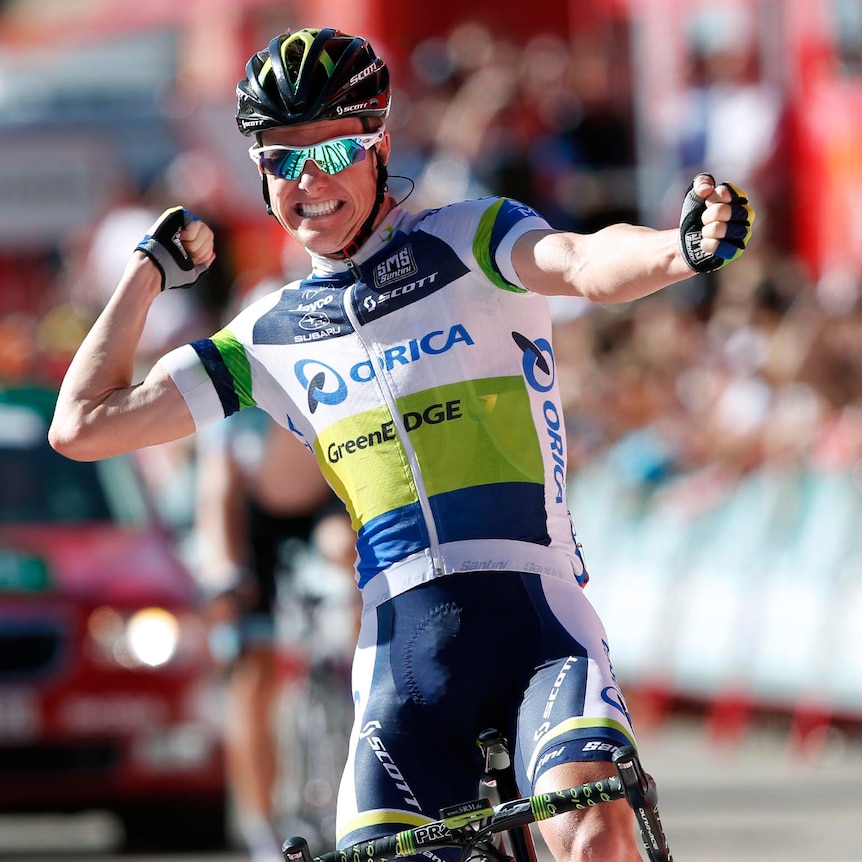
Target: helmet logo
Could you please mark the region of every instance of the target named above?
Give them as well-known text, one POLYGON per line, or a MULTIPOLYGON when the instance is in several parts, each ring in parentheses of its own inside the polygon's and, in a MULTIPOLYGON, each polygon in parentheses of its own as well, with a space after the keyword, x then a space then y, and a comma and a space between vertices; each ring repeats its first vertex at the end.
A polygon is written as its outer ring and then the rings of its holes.
POLYGON ((349 79, 349 85, 354 85, 379 70, 379 59, 376 59, 376 61, 349 79))
POLYGON ((370 108, 374 108, 379 105, 379 101, 375 99, 348 106, 337 106, 335 111, 338 116, 351 114, 370 108))

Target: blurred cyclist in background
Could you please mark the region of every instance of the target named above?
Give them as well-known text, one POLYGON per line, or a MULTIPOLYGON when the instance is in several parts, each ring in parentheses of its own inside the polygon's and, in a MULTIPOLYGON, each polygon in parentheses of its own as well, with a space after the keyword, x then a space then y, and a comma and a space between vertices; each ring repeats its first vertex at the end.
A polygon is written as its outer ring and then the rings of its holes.
MULTIPOLYGON (((500 727, 513 742, 520 789, 540 794, 613 774, 612 751, 635 740, 630 718, 611 665, 605 632, 582 587, 588 578, 567 508, 565 438, 546 295, 581 296, 600 303, 629 302, 698 273, 718 269, 743 254, 754 216, 743 191, 700 173, 684 198, 679 228, 661 231, 621 223, 588 235, 556 230, 525 204, 497 197, 470 201, 413 214, 388 194, 386 166, 392 146, 384 125, 392 96, 387 66, 365 39, 324 28, 281 34, 251 58, 238 88, 237 122, 248 137, 268 210, 311 255, 312 274, 250 305, 216 335, 170 352, 136 385, 130 357, 151 305, 164 289, 191 285, 215 258, 211 230, 180 206, 166 212, 141 242, 107 307, 83 343, 62 386, 49 440, 71 458, 94 459, 192 433, 255 404, 311 447, 328 482, 345 502, 358 535, 356 576, 364 601, 353 675, 356 717, 338 803, 338 842, 341 846, 436 819, 441 806, 474 796, 481 767, 475 736, 488 726, 500 727), (485 662, 490 632, 504 632, 485 662)), ((618 802, 544 821, 542 834, 557 860, 640 860, 628 806, 618 802)))
POLYGON ((228 773, 239 830, 254 862, 281 861, 276 786, 281 773, 275 718, 280 688, 277 623, 279 578, 296 576, 295 566, 313 550, 349 572, 354 560, 345 558, 353 544, 350 523, 321 474, 312 455, 289 432, 272 422, 263 411, 252 407, 198 434, 196 514, 194 528, 196 569, 208 599, 206 608, 213 657, 227 672, 228 713, 226 717, 226 746, 228 773), (317 541, 316 529, 327 519, 337 522, 326 527, 323 542, 317 541))

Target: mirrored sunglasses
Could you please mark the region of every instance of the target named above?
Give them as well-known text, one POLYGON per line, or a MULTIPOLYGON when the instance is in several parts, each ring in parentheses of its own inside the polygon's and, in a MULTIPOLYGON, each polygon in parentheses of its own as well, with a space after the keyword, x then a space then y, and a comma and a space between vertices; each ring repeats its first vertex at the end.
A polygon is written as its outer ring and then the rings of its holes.
POLYGON ((322 170, 332 175, 364 160, 367 150, 384 139, 384 130, 382 127, 374 133, 334 138, 308 147, 293 147, 282 145, 253 146, 249 148, 249 157, 266 173, 282 179, 295 180, 301 176, 306 161, 311 160, 322 170))

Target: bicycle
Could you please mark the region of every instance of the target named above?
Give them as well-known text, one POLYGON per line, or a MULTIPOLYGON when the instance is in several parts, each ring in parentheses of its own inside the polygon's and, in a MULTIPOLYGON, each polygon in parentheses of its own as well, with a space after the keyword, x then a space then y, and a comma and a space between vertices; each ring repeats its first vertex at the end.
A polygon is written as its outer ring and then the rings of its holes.
MULTIPOLYGON (((618 775, 552 793, 505 799, 495 806, 486 796, 442 809, 438 820, 424 825, 314 856, 310 852, 307 841, 301 837, 288 838, 281 849, 286 862, 382 862, 414 856, 425 851, 455 847, 461 850, 461 862, 477 857, 496 862, 537 862, 528 826, 567 812, 626 798, 633 811, 649 862, 673 862, 658 810, 656 785, 643 769, 636 751, 631 746, 623 746, 614 753, 613 760, 618 775), (508 837, 511 855, 507 855, 494 838, 508 837)), ((486 757, 486 775, 502 797, 509 795, 515 786, 505 740, 490 728, 478 739, 486 757)))
POLYGON ((295 823, 312 840, 327 844, 335 840, 335 803, 338 785, 348 753, 348 742, 353 716, 352 692, 350 685, 350 657, 346 638, 337 633, 350 630, 354 611, 352 582, 349 595, 341 586, 339 573, 331 571, 313 555, 306 554, 295 567, 295 576, 280 583, 280 605, 285 679, 279 702, 277 723, 281 758, 276 804, 280 819, 295 823), (330 622, 324 627, 320 621, 324 613, 330 622), (344 625, 333 624, 334 617, 344 625))

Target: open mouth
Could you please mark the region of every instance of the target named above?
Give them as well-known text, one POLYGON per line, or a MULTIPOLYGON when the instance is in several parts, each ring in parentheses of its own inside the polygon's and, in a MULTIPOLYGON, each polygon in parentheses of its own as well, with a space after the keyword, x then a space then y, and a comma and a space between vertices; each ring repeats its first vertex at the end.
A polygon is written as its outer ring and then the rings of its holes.
POLYGON ((336 200, 330 200, 328 201, 313 203, 305 202, 297 204, 295 208, 298 215, 304 218, 311 218, 329 215, 335 212, 343 206, 343 202, 336 200))

